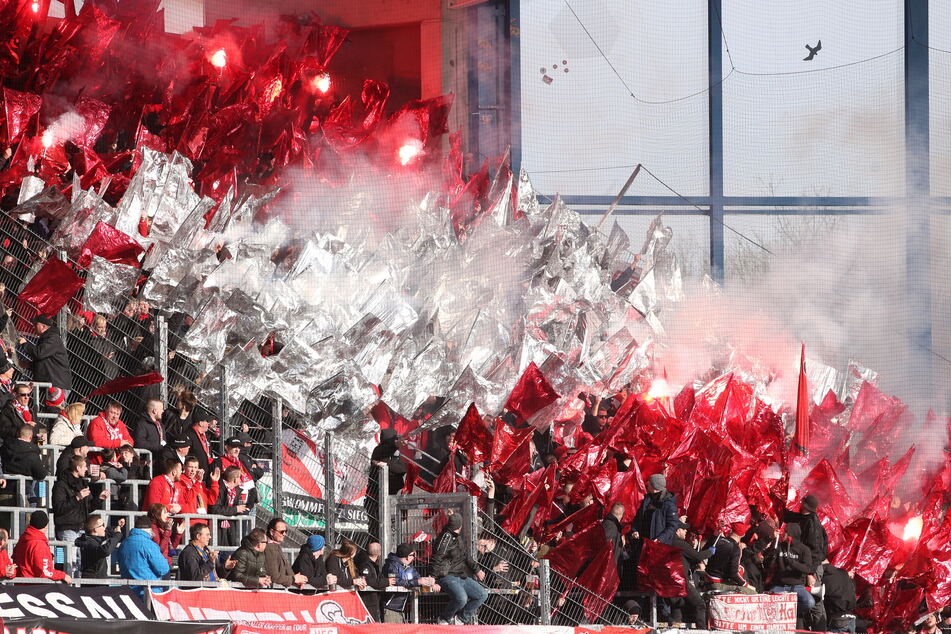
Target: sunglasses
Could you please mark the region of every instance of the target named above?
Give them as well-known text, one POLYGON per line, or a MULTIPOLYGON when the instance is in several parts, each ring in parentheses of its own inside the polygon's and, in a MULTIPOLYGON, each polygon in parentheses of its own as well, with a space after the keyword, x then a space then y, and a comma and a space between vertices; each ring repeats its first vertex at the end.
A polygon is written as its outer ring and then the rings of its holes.
POLYGON ((17 393, 17 396, 23 398, 23 397, 27 397, 27 398, 31 396, 31 393, 17 393))
POLYGON ((286 534, 288 531, 288 529, 283 529, 285 530, 275 530, 276 533, 282 534, 286 534))

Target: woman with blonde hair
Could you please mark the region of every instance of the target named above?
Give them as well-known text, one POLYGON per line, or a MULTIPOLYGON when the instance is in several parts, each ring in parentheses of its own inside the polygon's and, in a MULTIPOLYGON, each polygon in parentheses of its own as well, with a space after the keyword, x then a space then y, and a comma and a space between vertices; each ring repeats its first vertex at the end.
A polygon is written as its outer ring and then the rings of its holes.
POLYGON ((336 576, 338 588, 345 589, 351 589, 355 587, 362 590, 366 588, 366 581, 363 577, 359 577, 354 559, 358 551, 357 545, 349 539, 343 538, 340 548, 332 551, 326 563, 327 574, 336 576))
POLYGON ((49 437, 49 443, 55 445, 68 446, 74 438, 83 435, 82 424, 82 417, 85 411, 85 405, 82 403, 74 403, 61 410, 51 429, 49 437))

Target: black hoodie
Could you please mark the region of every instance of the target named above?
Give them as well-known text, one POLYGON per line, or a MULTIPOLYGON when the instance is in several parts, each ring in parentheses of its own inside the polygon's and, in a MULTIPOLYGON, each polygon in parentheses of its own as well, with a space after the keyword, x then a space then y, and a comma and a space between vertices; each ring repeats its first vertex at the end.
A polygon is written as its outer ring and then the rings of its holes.
POLYGON ((122 538, 122 531, 110 531, 104 536, 97 536, 83 533, 75 541, 75 545, 79 548, 81 557, 81 578, 108 578, 108 562, 109 558, 118 546, 122 538))
POLYGON ((766 556, 771 565, 773 586, 787 586, 806 585, 806 577, 815 570, 810 549, 798 539, 801 533, 799 524, 791 523, 786 525, 787 540, 780 541, 778 546, 767 551, 766 556))

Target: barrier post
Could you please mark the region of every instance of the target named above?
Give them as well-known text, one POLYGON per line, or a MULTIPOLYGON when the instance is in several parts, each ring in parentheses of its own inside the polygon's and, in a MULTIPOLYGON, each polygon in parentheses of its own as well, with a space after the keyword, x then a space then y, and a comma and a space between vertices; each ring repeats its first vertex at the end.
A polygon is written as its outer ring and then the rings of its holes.
POLYGON ((272 410, 272 503, 275 517, 283 517, 282 483, 283 472, 282 453, 283 400, 278 397, 274 399, 272 410))
POLYGON ((551 618, 552 612, 551 607, 550 578, 550 562, 546 559, 541 559, 539 562, 538 572, 540 617, 542 625, 551 625, 551 618))
POLYGON ((376 539, 379 539, 384 558, 391 552, 390 520, 390 515, 388 469, 388 465, 384 464, 378 471, 379 484, 378 491, 379 498, 377 507, 379 516, 378 518, 379 534, 376 539))
POLYGON ((232 436, 231 419, 228 402, 229 395, 228 390, 228 376, 226 366, 222 364, 219 370, 220 374, 219 379, 219 404, 218 413, 222 444, 232 436))
POLYGON ((325 503, 324 507, 325 511, 325 538, 328 544, 336 545, 336 530, 335 477, 333 453, 333 432, 327 431, 324 437, 324 493, 325 503))
MULTIPOLYGON (((68 310, 65 305, 56 315, 57 321, 57 325, 60 331, 60 335, 65 343, 67 336, 68 327, 67 320, 68 310)), ((68 261, 68 257, 65 250, 57 250, 57 256, 60 261, 67 263, 68 261)))
POLYGON ((169 381, 168 358, 168 325, 164 316, 158 315, 156 323, 158 343, 156 355, 157 369, 164 380, 159 384, 160 396, 163 406, 168 406, 168 387, 169 381))

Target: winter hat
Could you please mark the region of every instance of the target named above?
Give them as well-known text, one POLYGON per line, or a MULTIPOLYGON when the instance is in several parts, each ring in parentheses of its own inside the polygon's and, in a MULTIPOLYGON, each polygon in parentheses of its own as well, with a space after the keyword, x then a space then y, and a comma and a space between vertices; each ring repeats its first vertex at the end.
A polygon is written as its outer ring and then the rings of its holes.
POLYGON ((325 538, 320 535, 312 535, 308 537, 307 542, 308 548, 313 552, 319 551, 324 548, 325 544, 325 538))
POLYGON ((819 501, 815 495, 809 494, 802 499, 801 504, 801 508, 810 512, 811 513, 815 513, 818 507, 819 501))
POLYGON ((190 447, 190 443, 188 440, 181 438, 173 438, 168 441, 168 446, 175 449, 190 447))
POLYGON ((666 491, 666 479, 664 475, 659 473, 649 476, 648 481, 651 486, 657 491, 666 491))
POLYGON ((236 436, 230 438, 225 442, 225 446, 229 448, 236 447, 241 447, 245 444, 236 436))
POLYGON ((380 444, 390 441, 395 440, 398 436, 396 430, 392 428, 385 428, 380 431, 380 444))
POLYGON ((56 387, 51 387, 47 389, 44 405, 48 407, 60 407, 63 403, 65 399, 65 393, 63 389, 56 387))
POLYGON ((789 523, 785 525, 785 529, 786 535, 796 540, 800 539, 801 535, 801 526, 797 523, 789 523))
POLYGON ((89 439, 84 436, 76 436, 70 441, 69 448, 75 449, 85 447, 92 447, 93 443, 89 439))
POLYGON ((402 543, 397 546, 396 553, 397 557, 402 558, 408 557, 410 554, 415 553, 415 547, 410 543, 402 543))
POLYGON ((463 524, 462 516, 455 514, 448 516, 446 527, 449 531, 454 531, 461 528, 463 524))
POLYGON ((0 354, 0 374, 4 373, 11 369, 11 365, 9 361, 5 355, 0 354))
POLYGON ((42 510, 36 510, 32 512, 29 523, 31 527, 40 530, 45 529, 49 523, 49 519, 47 513, 42 510))
POLYGON ((55 318, 45 315, 38 315, 33 319, 34 323, 39 323, 50 327, 56 324, 55 318))

